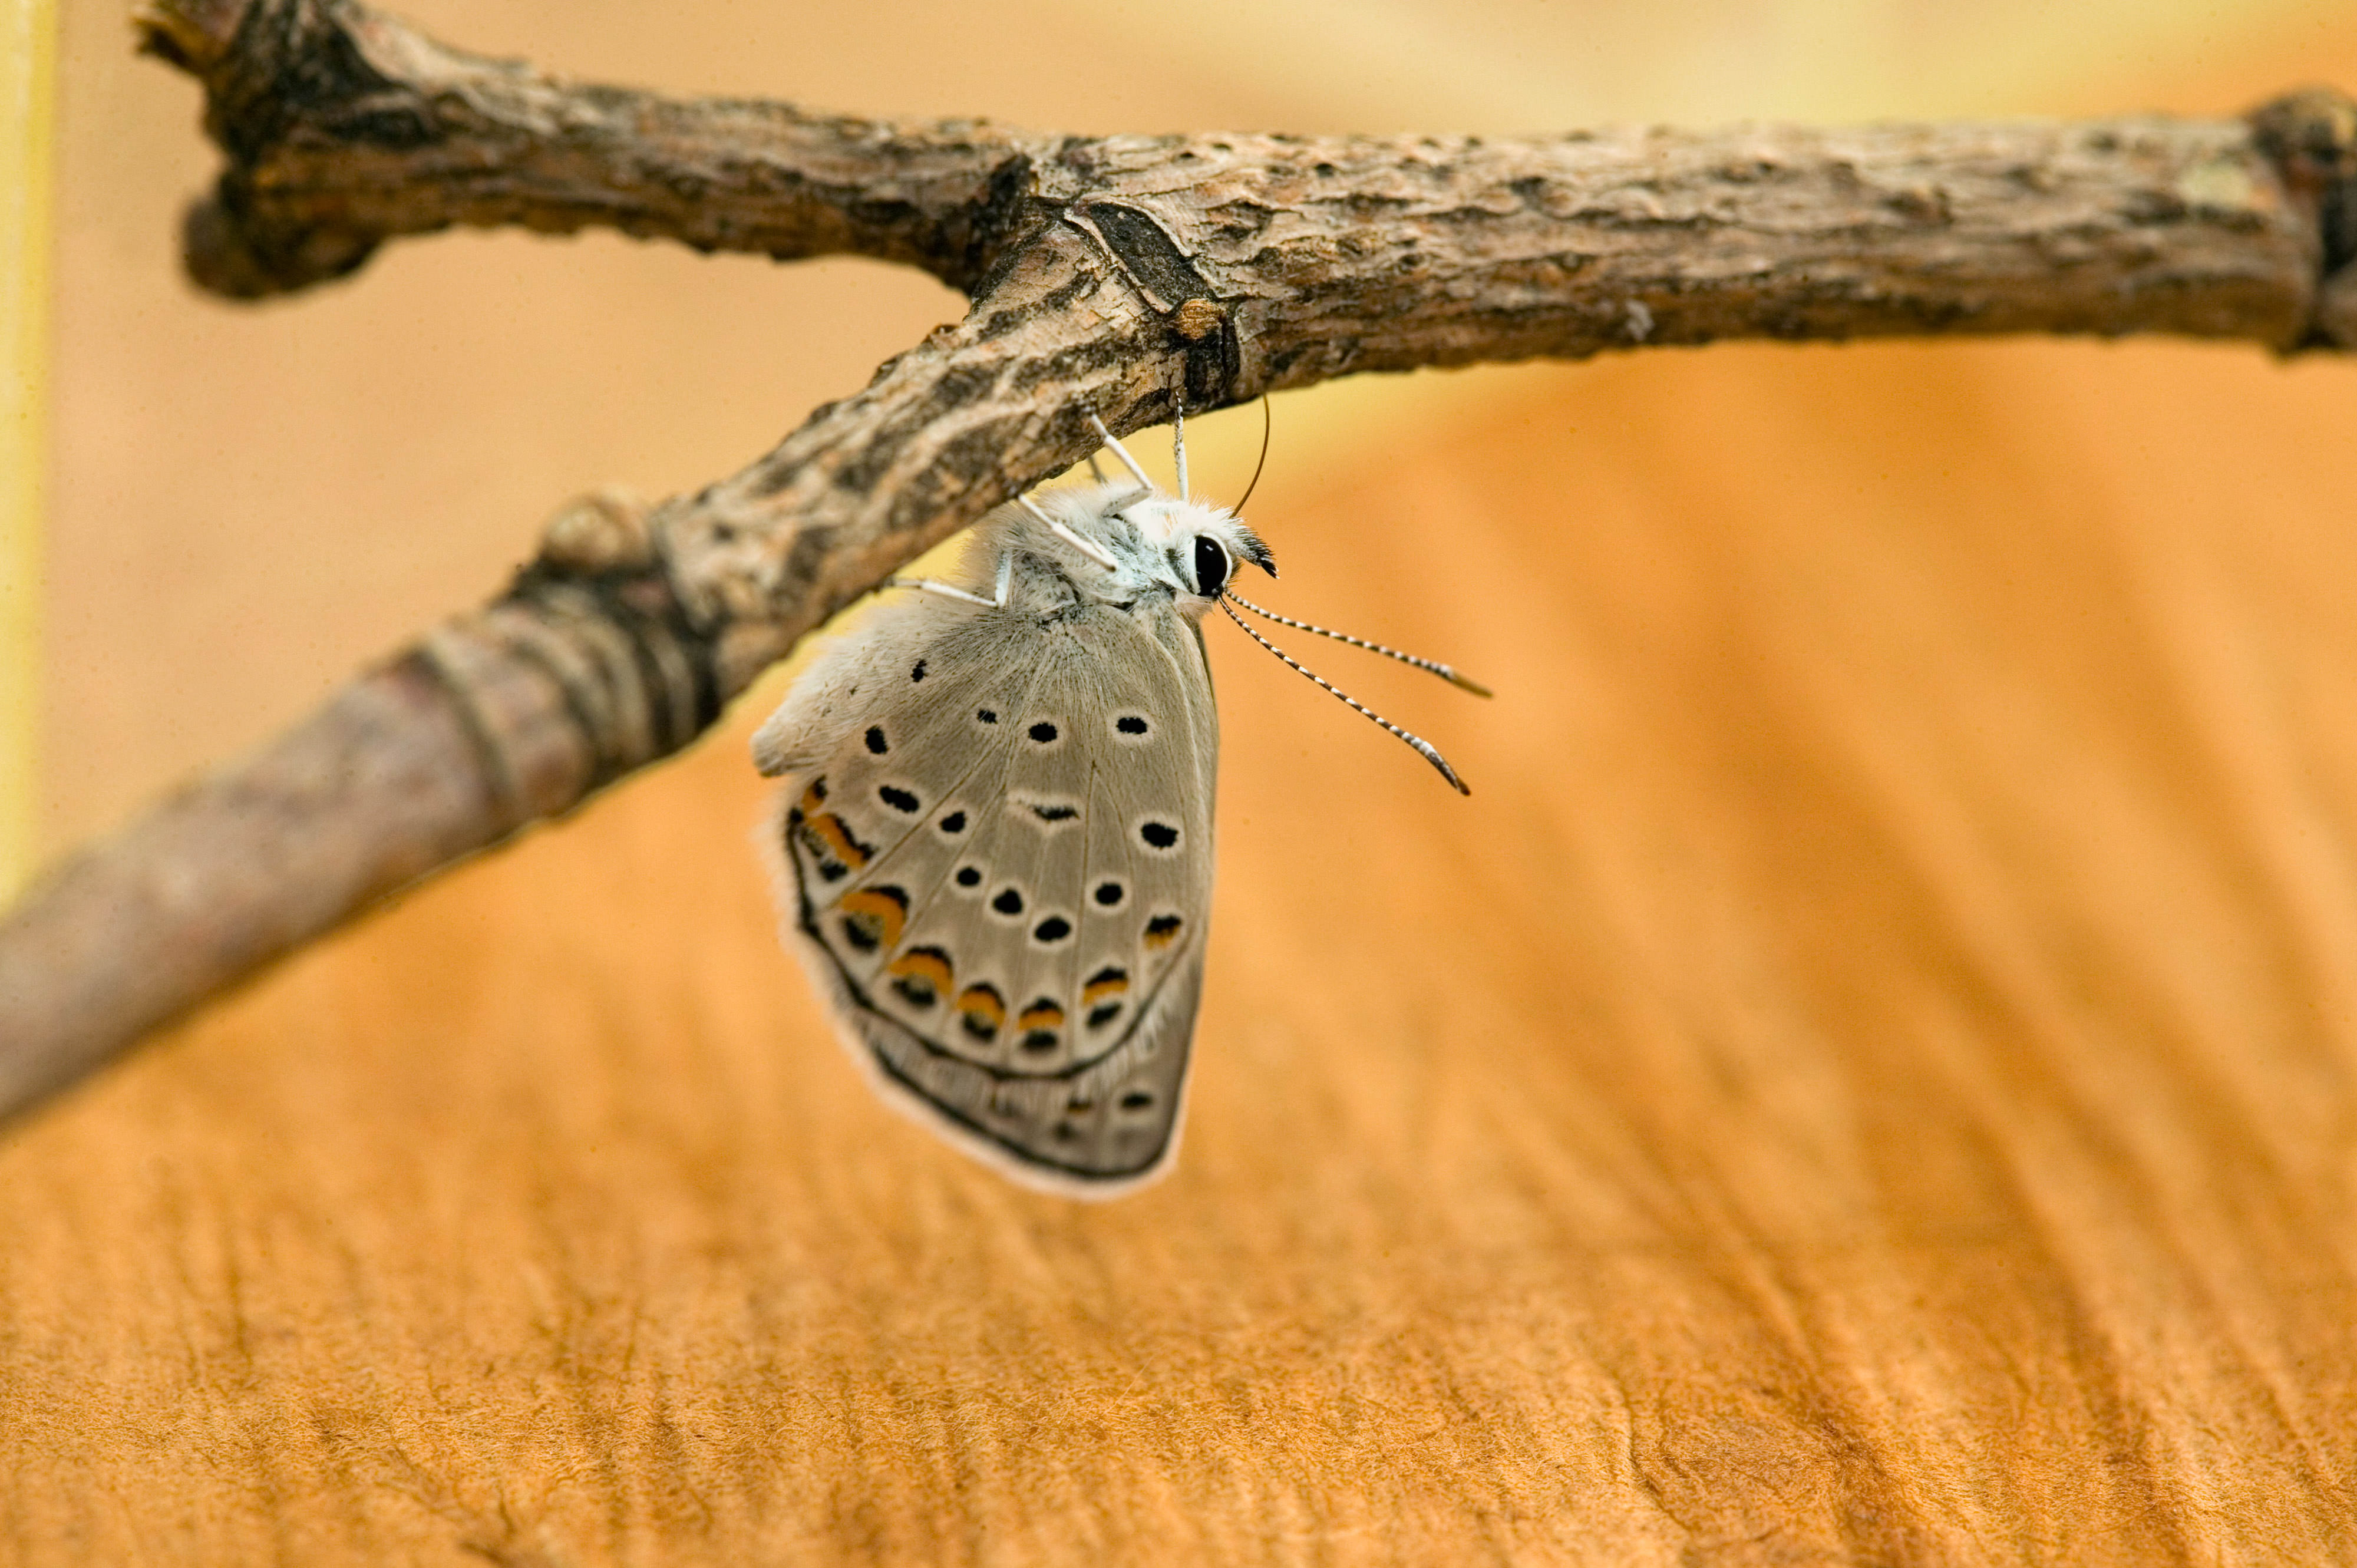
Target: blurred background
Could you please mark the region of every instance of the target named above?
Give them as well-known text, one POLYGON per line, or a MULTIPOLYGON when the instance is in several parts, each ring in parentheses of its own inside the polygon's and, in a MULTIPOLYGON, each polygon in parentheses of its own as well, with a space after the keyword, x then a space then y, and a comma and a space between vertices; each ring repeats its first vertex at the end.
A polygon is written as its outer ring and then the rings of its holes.
MULTIPOLYGON (((876 1103, 772 938, 747 746, 775 675, 695 749, 299 954, 0 1142, 0 1558, 394 1562, 803 1561, 2347 1561, 2357 1412, 2357 364, 2179 341, 1719 346, 1348 382, 1281 397, 1253 519, 1285 564, 1272 607, 1449 660, 1497 689, 1489 703, 1337 647, 1292 650, 1452 757, 1473 797, 1215 622, 1207 628, 1224 717, 1219 886, 1187 1141, 1171 1179, 1120 1205, 1084 1208, 1012 1189, 876 1103)), ((133 56, 120 3, 66 0, 37 831, 54 854, 304 713, 350 671, 499 587, 560 501, 609 480, 659 496, 734 471, 961 306, 928 279, 859 261, 778 265, 611 238, 460 233, 393 245, 350 283, 257 307, 200 298, 178 275, 174 226, 216 167, 188 81, 133 56)), ((773 5, 417 0, 403 12, 450 43, 594 78, 883 115, 977 115, 1053 131, 1553 129, 1605 122, 2233 113, 2310 81, 2357 89, 2357 10, 2342 0, 1654 0, 1651 3, 773 5)), ((1199 421, 1198 489, 1231 498, 1251 469, 1257 411, 1199 421)))
MULTIPOLYGON (((591 234, 562 241, 470 232, 393 246, 350 285, 255 307, 199 296, 177 273, 175 223, 216 170, 189 81, 132 52, 125 7, 115 0, 64 3, 52 511, 46 546, 38 842, 51 853, 102 827, 188 771, 276 729, 351 669, 440 615, 490 595, 561 499, 608 479, 659 496, 734 470, 961 305, 930 279, 860 260, 780 265, 591 234)), ((1609 123, 2236 111, 2292 82, 2330 77, 2357 46, 2357 16, 2325 0, 2009 0, 1965 8, 1910 0, 1684 0, 1638 6, 1550 3, 1147 5, 1028 0, 1015 9, 939 4, 793 8, 718 0, 656 10, 629 3, 424 0, 401 12, 455 45, 679 93, 753 93, 874 115, 984 115, 1027 126, 1083 133, 1216 128, 1518 131, 1609 123)), ((1794 415, 1792 373, 1813 351, 1739 349, 1712 357, 1645 355, 1607 369, 1491 370, 1332 387, 1284 400, 1260 517, 1313 584, 1304 505, 1343 482, 1378 478, 1412 449, 1437 462, 1461 432, 1531 421, 1517 462, 1553 476, 1558 514, 1532 523, 1535 546, 1595 509, 1583 489, 1599 467, 1667 466, 1668 452, 1584 413, 1631 413, 1704 380, 1727 422, 1794 415)), ((1447 540, 1431 520, 1400 512, 1351 522, 1411 549, 1447 540)), ((1968 362, 2014 367, 2052 353, 2075 366, 2121 362, 2120 350, 2033 345, 1968 362)), ((1904 431, 1908 446, 1979 466, 1953 428, 1904 431)), ((1980 373, 1947 355, 1924 373, 1960 389, 1980 373)), ((1727 470, 1731 495, 1777 489, 1770 475, 1727 470)), ((1457 641, 1485 618, 1433 619, 1457 641)), ((2001 396, 1958 395, 2003 421, 2001 396)), ((1907 509, 1897 492, 1850 503, 1907 509)))

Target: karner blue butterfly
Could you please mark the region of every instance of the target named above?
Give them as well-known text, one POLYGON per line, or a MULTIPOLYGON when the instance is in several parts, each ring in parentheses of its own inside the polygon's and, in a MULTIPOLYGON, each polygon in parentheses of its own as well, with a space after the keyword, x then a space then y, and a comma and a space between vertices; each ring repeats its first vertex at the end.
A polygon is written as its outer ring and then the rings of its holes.
POLYGON ((785 940, 812 971, 847 1046, 889 1099, 962 1147, 1028 1184, 1078 1197, 1115 1197, 1167 1171, 1175 1153, 1202 975, 1212 878, 1217 717, 1200 622, 1215 605, 1270 651, 1421 752, 1460 793, 1467 789, 1437 750, 1322 682, 1245 626, 1233 607, 1408 662, 1487 696, 1452 668, 1264 611, 1234 593, 1231 579, 1243 563, 1276 574, 1269 548, 1239 517, 1189 495, 1182 419, 1177 430, 1178 497, 1160 490, 1100 422, 1097 432, 1135 481, 1040 491, 993 512, 976 527, 962 583, 895 579, 909 589, 820 654, 754 738, 761 772, 789 778, 773 832, 790 875, 779 880, 785 940))

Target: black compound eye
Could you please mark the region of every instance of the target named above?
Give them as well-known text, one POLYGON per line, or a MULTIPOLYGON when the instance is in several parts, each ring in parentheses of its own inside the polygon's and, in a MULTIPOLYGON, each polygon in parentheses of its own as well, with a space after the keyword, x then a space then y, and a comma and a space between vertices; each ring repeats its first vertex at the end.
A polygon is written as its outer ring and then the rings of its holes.
POLYGON ((1194 567, 1199 593, 1207 597, 1216 597, 1227 581, 1231 571, 1231 560, 1225 549, 1214 539, 1207 535, 1199 535, 1193 543, 1194 567))

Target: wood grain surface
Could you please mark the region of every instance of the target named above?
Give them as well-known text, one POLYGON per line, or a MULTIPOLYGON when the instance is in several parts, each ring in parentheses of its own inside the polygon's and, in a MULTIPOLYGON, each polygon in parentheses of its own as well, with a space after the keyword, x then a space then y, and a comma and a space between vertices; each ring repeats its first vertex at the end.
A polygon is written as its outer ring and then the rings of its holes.
POLYGON ((1478 418, 1428 428, 1372 472, 1277 473, 1253 509, 1286 564, 1279 607, 1447 655, 1499 689, 1492 704, 1322 650, 1318 665, 1445 746, 1477 791, 1461 802, 1418 760, 1238 639, 1210 628, 1226 716, 1222 867, 1194 1101, 1177 1176, 1135 1199, 1085 1207, 1016 1190, 872 1101, 774 940, 749 836, 762 794, 743 751, 758 702, 688 760, 388 908, 71 1099, 0 1149, 0 1557, 21 1563, 2330 1563, 2357 1558, 2357 542, 2347 503, 2357 369, 2179 346, 2013 345, 1665 354, 1527 376, 1478 418))

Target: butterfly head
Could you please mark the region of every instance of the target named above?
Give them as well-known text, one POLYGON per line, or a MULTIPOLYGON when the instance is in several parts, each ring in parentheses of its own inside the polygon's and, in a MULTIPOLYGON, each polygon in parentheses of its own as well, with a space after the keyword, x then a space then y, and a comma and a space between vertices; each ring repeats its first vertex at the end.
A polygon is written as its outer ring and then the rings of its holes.
POLYGON ((1173 590, 1179 609, 1199 616, 1216 603, 1235 574, 1244 564, 1255 564, 1274 577, 1277 574, 1272 553, 1254 530, 1224 510, 1194 502, 1179 502, 1162 498, 1157 505, 1132 510, 1150 549, 1157 554, 1157 577, 1173 590))
POLYGON ((1113 572, 1125 589, 1157 588, 1169 592, 1181 612, 1199 617, 1217 602, 1237 571, 1249 563, 1275 576, 1275 557, 1258 533, 1224 509, 1156 493, 1139 499, 1132 490, 1096 513, 1096 537, 1120 564, 1113 572))

